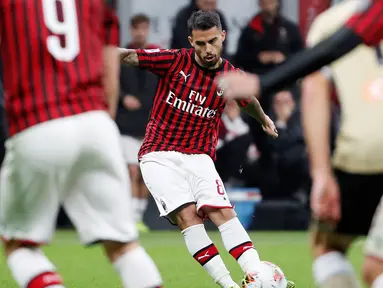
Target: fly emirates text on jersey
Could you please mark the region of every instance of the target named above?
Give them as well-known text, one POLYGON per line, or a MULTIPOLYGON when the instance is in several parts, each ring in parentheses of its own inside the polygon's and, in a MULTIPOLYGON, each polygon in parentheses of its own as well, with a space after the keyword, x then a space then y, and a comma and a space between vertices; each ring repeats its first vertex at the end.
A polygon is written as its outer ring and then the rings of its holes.
POLYGON ((202 95, 198 92, 191 90, 188 97, 189 101, 180 99, 170 90, 166 100, 166 103, 176 108, 188 113, 202 117, 205 117, 209 119, 213 118, 217 115, 217 110, 210 109, 209 107, 205 107, 203 106, 206 101, 206 97, 202 95))

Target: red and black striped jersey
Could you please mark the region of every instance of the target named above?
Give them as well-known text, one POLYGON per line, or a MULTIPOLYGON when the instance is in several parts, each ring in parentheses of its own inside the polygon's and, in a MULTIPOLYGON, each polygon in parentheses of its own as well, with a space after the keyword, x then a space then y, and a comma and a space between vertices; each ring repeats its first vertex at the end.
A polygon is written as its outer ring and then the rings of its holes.
POLYGON ((369 1, 365 0, 361 0, 362 7, 360 12, 350 18, 346 25, 353 30, 356 34, 362 38, 364 43, 371 46, 375 46, 379 44, 383 39, 383 0, 373 0, 369 1))
POLYGON ((105 110, 107 106, 102 83, 103 69, 103 46, 108 45, 119 46, 119 32, 118 21, 114 13, 103 0, 1 0, 0 5, 0 32, 1 44, 0 48, 4 69, 5 104, 10 136, 34 125, 50 120, 73 115, 93 110, 105 110))
MULTIPOLYGON (((155 49, 152 50, 137 50, 139 66, 148 70, 159 76, 159 81, 143 144, 139 153, 139 158, 150 152, 157 151, 176 151, 188 154, 206 154, 215 160, 215 152, 218 138, 220 119, 226 103, 223 92, 216 87, 215 77, 224 71, 239 70, 225 59, 217 70, 212 70, 201 67, 195 60, 194 49, 167 50, 155 49)), ((246 106, 248 102, 242 101, 239 105, 246 106)))

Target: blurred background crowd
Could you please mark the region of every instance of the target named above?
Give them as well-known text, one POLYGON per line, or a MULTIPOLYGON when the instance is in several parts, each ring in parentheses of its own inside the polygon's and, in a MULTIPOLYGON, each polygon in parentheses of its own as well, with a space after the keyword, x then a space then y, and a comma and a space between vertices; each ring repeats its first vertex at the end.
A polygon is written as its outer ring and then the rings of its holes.
MULTIPOLYGON (((240 68, 248 72, 262 74, 290 59, 291 56, 305 47, 305 36, 314 18, 321 12, 337 1, 325 0, 133 0, 111 1, 111 4, 117 7, 121 24, 121 47, 153 49, 158 48, 189 48, 187 20, 195 10, 215 10, 219 13, 224 28, 229 35, 224 47, 223 56, 240 68)), ((257 213, 285 213, 290 217, 295 217, 291 223, 306 223, 308 212, 310 181, 307 156, 300 119, 300 86, 297 82, 294 86, 274 94, 263 95, 260 101, 265 111, 274 121, 279 131, 279 139, 275 140, 265 135, 260 125, 253 119, 244 115, 234 103, 229 103, 221 120, 216 166, 228 190, 240 188, 245 189, 258 188, 262 196, 262 205, 258 204, 257 213)), ((147 209, 147 198, 148 192, 141 178, 137 161, 137 153, 145 132, 146 125, 157 83, 156 76, 139 68, 121 66, 120 99, 116 121, 121 131, 126 161, 128 165, 131 178, 138 221, 142 221, 144 213, 147 209)), ((5 136, 3 109, 0 110, 2 140, 5 136)), ((277 229, 290 228, 285 219, 283 223, 275 224, 277 229)), ((336 120, 339 113, 334 100, 334 119, 336 120)), ((151 217, 148 225, 158 227, 151 217)), ((336 133, 336 121, 334 121, 333 137, 336 133)), ((5 148, 1 145, 2 155, 5 148)), ((153 206, 153 212, 156 216, 156 210, 153 206)), ((0 104, 3 108, 2 99, 0 104)), ((301 227, 290 227, 294 229, 301 227)))

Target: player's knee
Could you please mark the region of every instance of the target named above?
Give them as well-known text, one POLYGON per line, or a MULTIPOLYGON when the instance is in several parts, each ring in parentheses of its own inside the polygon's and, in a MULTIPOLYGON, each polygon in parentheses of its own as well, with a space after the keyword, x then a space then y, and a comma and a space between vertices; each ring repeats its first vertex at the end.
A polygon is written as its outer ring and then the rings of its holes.
POLYGON ((3 247, 5 256, 7 257, 11 254, 18 249, 23 248, 25 248, 34 249, 39 247, 39 244, 31 243, 26 243, 22 241, 14 240, 4 240, 3 238, 2 244, 3 242, 3 247))
POLYGON ((114 241, 103 241, 103 244, 105 252, 107 256, 112 264, 114 262, 126 253, 135 249, 140 245, 137 241, 127 243, 123 243, 114 241))
POLYGON ((183 230, 194 225, 202 224, 203 220, 198 216, 196 211, 196 207, 194 203, 189 204, 185 205, 173 213, 172 214, 174 220, 177 225, 180 229, 181 230, 183 230))
POLYGON ((141 179, 141 174, 140 169, 138 165, 128 165, 128 169, 130 177, 132 182, 136 183, 140 183, 141 179))
POLYGON ((372 257, 366 256, 364 260, 363 266, 362 269, 362 277, 365 282, 368 286, 371 286, 373 282, 374 282, 376 278, 383 274, 383 259, 378 259, 374 257, 372 257))
POLYGON ((207 216, 216 226, 220 226, 235 217, 236 217, 236 214, 233 208, 218 208, 205 206, 201 208, 202 211, 204 215, 208 215, 207 216))
POLYGON ((330 252, 335 251, 345 254, 347 251, 354 238, 355 237, 346 236, 328 232, 313 231, 312 236, 312 252, 315 259, 320 256, 330 252))

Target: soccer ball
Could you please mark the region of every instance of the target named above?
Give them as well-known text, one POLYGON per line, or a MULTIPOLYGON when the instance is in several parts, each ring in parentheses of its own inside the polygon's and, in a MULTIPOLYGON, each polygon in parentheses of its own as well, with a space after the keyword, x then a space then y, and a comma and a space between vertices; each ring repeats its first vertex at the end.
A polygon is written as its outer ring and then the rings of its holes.
POLYGON ((272 263, 266 261, 262 261, 258 273, 251 276, 254 278, 254 282, 249 283, 244 287, 249 288, 288 288, 288 283, 286 278, 282 270, 276 265, 272 263))

